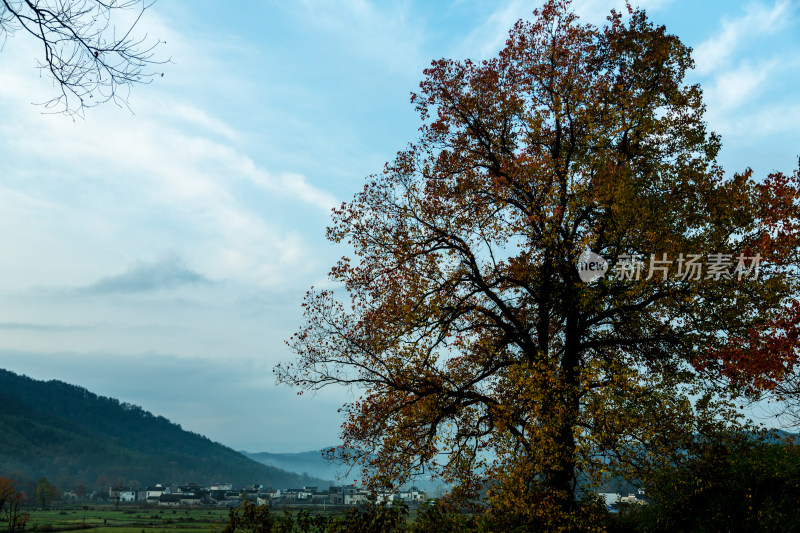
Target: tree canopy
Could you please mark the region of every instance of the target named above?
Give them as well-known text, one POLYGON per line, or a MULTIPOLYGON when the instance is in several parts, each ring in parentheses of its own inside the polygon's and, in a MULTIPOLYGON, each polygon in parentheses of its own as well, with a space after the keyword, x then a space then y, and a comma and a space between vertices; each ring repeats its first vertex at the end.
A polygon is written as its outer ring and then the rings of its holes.
POLYGON ((422 121, 419 137, 369 180, 362 191, 335 211, 328 238, 353 248, 356 257, 341 259, 329 275, 346 290, 310 290, 304 303, 305 324, 290 342, 299 359, 276 368, 279 380, 310 390, 344 383, 364 392, 344 407, 343 446, 334 453, 363 465, 367 482, 375 486, 399 485, 416 475, 433 473, 456 485, 452 496, 466 502, 489 501, 491 511, 515 524, 533 524, 553 530, 592 529, 594 508, 585 495, 610 474, 646 483, 657 470, 679 461, 699 436, 721 433, 737 416, 730 400, 774 387, 795 365, 798 353, 797 277, 800 171, 756 179, 749 170, 727 176, 715 161, 722 142, 705 124, 701 87, 683 82, 693 63, 690 49, 639 10, 611 14, 603 28, 580 23, 566 1, 550 0, 528 22, 518 21, 498 57, 479 62, 442 59, 432 63, 412 100, 422 121))
POLYGON ((52 501, 58 497, 58 491, 49 481, 46 477, 41 477, 38 482, 35 491, 35 502, 43 509, 47 509, 52 501))

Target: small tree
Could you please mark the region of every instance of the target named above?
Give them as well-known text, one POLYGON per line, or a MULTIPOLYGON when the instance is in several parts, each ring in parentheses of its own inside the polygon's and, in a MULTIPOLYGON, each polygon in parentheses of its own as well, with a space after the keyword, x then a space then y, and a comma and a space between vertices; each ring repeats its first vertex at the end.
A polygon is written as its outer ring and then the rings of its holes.
POLYGON ((223 533, 234 533, 241 531, 256 533, 272 533, 273 525, 277 525, 277 521, 272 515, 269 506, 258 506, 247 500, 243 500, 239 507, 230 509, 228 522, 223 530, 223 533))
POLYGON ((2 513, 8 501, 13 498, 16 493, 14 486, 13 481, 0 475, 0 513, 2 513))
POLYGON ((13 480, 0 476, 0 513, 4 513, 8 532, 13 533, 23 530, 28 520, 28 514, 22 511, 21 507, 26 498, 24 492, 19 492, 15 489, 13 480))
POLYGON ((49 481, 46 477, 42 477, 38 482, 35 491, 35 498, 36 504, 40 506, 43 509, 47 509, 52 501, 57 498, 58 494, 57 490, 49 481))

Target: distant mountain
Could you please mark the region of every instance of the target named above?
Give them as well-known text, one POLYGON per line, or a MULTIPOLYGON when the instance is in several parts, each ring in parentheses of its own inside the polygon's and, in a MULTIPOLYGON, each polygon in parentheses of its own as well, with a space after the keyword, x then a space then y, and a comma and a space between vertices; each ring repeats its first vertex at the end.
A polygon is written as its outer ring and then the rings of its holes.
MULTIPOLYGON (((321 449, 296 453, 280 453, 262 452, 252 453, 241 450, 241 454, 266 465, 296 472, 301 472, 310 476, 320 477, 328 479, 334 479, 338 485, 350 484, 360 477, 361 473, 360 467, 353 468, 350 472, 348 466, 329 462, 323 455, 321 449)), ((445 484, 440 480, 431 480, 419 478, 412 483, 419 488, 433 494, 439 489, 444 490, 445 484)))
MULTIPOLYGON (((337 484, 349 484, 360 476, 360 468, 355 468, 348 474, 348 466, 329 462, 323 455, 323 450, 314 450, 296 453, 281 453, 263 452, 253 453, 240 450, 241 454, 261 463, 271 466, 295 472, 301 472, 307 475, 337 480, 337 484)), ((616 492, 624 494, 635 493, 639 487, 620 477, 614 477, 607 480, 598 488, 598 492, 616 492)), ((421 479, 414 480, 413 484, 431 495, 435 495, 443 491, 449 490, 449 486, 439 480, 421 479)), ((767 442, 786 442, 790 440, 800 444, 800 434, 777 429, 766 435, 767 442)))
POLYGON ((331 463, 324 458, 321 449, 296 453, 275 453, 265 452, 251 453, 244 451, 239 452, 244 456, 263 464, 294 472, 303 473, 311 476, 336 480, 347 473, 347 466, 331 463))
POLYGON ((0 474, 24 483, 45 476, 59 488, 64 489, 82 485, 88 489, 116 484, 197 483, 229 482, 238 487, 250 484, 262 484, 276 488, 300 487, 306 485, 328 486, 331 482, 309 475, 300 475, 255 461, 205 437, 185 430, 161 416, 156 416, 135 405, 96 395, 83 388, 58 381, 39 381, 0 369, 0 474))

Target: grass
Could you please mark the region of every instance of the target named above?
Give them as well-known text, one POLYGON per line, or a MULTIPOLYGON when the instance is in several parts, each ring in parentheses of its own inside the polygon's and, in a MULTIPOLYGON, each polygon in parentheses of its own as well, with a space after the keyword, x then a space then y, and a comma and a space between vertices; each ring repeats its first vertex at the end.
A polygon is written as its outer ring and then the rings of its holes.
POLYGON ((171 508, 134 507, 120 506, 119 510, 113 507, 91 506, 86 511, 81 508, 59 508, 48 510, 27 510, 30 518, 25 528, 26 532, 53 532, 76 531, 90 528, 92 533, 169 533, 175 532, 186 533, 207 533, 221 530, 228 518, 228 509, 189 508, 169 509, 171 508))

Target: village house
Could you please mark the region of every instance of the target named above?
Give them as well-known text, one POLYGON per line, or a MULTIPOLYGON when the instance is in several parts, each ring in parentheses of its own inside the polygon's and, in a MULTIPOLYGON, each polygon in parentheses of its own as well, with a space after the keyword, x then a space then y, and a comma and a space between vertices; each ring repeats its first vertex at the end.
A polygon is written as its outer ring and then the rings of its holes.
POLYGON ((221 507, 237 507, 245 499, 260 505, 345 505, 352 506, 366 503, 371 500, 380 503, 389 503, 400 500, 410 505, 419 505, 427 498, 426 493, 415 487, 397 492, 389 491, 369 492, 354 485, 332 486, 325 490, 321 490, 316 486, 305 486, 301 488, 265 489, 263 485, 250 485, 240 489, 233 489, 233 485, 228 483, 217 483, 204 487, 194 482, 182 485, 172 485, 158 484, 139 490, 123 487, 109 487, 108 498, 119 503, 147 502, 149 504, 170 507, 180 506, 217 505, 221 507))
POLYGON ((401 491, 398 494, 398 498, 408 504, 421 503, 427 499, 427 494, 423 491, 419 490, 416 486, 412 486, 409 490, 401 491))
POLYGON ((181 505, 181 499, 182 495, 178 494, 171 494, 163 493, 158 499, 158 505, 165 507, 176 507, 181 505))
POLYGON ((159 497, 165 492, 165 487, 160 484, 154 485, 156 486, 147 487, 145 494, 145 500, 149 502, 157 502, 159 497))
POLYGON ((109 499, 121 503, 132 503, 138 501, 138 492, 134 489, 130 488, 118 487, 109 487, 109 499))

